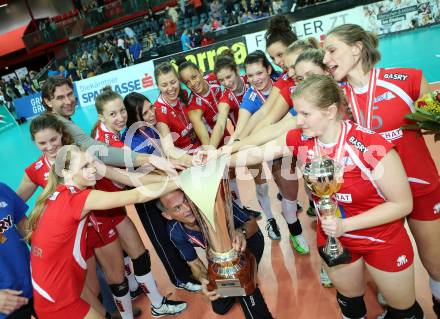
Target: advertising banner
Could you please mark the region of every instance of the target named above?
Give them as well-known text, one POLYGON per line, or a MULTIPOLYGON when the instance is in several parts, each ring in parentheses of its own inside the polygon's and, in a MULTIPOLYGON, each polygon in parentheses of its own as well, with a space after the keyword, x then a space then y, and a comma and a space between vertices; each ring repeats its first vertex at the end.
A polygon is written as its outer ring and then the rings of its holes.
POLYGON ((45 109, 42 103, 41 93, 37 93, 32 95, 19 98, 14 100, 13 102, 16 112, 18 118, 24 118, 28 119, 36 116, 44 112, 45 109))
POLYGON ((1 133, 6 130, 13 127, 16 123, 13 117, 9 111, 7 109, 5 105, 1 104, 0 105, 0 133, 1 133))
POLYGON ((229 49, 234 53, 235 60, 238 65, 242 64, 247 55, 246 37, 238 37, 229 40, 216 43, 205 47, 201 47, 187 52, 183 52, 156 59, 153 61, 155 66, 163 62, 169 62, 175 65, 177 60, 183 58, 198 65, 202 72, 205 73, 213 71, 216 57, 224 50, 229 49))
POLYGON ((129 93, 134 92, 145 94, 146 92, 155 88, 154 77, 154 65, 152 60, 147 62, 141 63, 121 69, 112 71, 101 75, 75 82, 75 93, 78 99, 78 105, 84 107, 94 105, 96 96, 100 94, 101 90, 106 86, 111 86, 114 91, 118 93, 123 97, 129 93))

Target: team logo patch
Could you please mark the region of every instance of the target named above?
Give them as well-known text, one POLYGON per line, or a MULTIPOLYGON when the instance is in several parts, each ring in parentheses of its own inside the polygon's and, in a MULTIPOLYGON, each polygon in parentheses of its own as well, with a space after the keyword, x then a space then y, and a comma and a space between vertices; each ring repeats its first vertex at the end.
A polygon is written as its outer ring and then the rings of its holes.
POLYGON ((349 141, 354 147, 363 153, 365 153, 369 150, 368 149, 361 141, 357 140, 354 136, 350 136, 349 141))
POLYGON ((433 208, 434 215, 435 214, 439 214, 440 212, 440 202, 436 204, 435 204, 433 208))
POLYGON ((56 200, 56 199, 60 193, 61 192, 55 192, 47 199, 52 200, 56 200))
POLYGON ((161 108, 161 112, 164 114, 167 114, 168 112, 167 107, 166 106, 162 106, 161 108))
POLYGON ((43 163, 40 159, 38 162, 36 162, 35 166, 34 166, 36 170, 40 169, 43 165, 43 163))
POLYGON ((408 77, 408 75, 396 73, 385 73, 384 75, 384 79, 389 79, 394 80, 405 81, 408 77))
POLYGON ((404 265, 408 262, 408 260, 406 256, 407 255, 402 255, 398 257, 396 261, 397 266, 400 267, 404 265))
POLYGON ((12 217, 11 215, 7 215, 7 216, 1 219, 0 220, 0 234, 2 234, 6 232, 7 230, 13 226, 13 222, 12 217))
POLYGON ((301 134, 301 141, 305 141, 309 139, 311 138, 303 134, 301 134))
POLYGON ((197 97, 196 100, 196 104, 200 106, 202 105, 202 101, 201 98, 197 97))
POLYGON ((255 92, 252 92, 249 97, 249 100, 254 101, 255 101, 256 96, 257 96, 255 92))
POLYGON ((48 180, 49 174, 49 172, 44 173, 44 177, 43 175, 44 179, 44 180, 48 180))
POLYGON ((0 208, 6 208, 8 205, 6 202, 2 201, 0 203, 0 208))
POLYGON ((391 100, 395 98, 396 97, 392 92, 388 91, 383 94, 375 98, 374 99, 374 103, 377 103, 386 100, 391 100))

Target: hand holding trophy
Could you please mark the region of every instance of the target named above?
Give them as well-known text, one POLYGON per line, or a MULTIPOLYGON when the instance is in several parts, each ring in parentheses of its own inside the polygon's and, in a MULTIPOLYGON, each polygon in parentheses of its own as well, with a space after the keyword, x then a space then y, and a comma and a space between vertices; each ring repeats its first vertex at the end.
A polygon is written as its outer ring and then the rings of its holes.
MULTIPOLYGON (((336 217, 336 212, 338 208, 338 204, 334 197, 334 193, 338 192, 343 182, 343 167, 335 161, 327 157, 316 157, 310 162, 306 164, 303 173, 304 179, 307 186, 313 194, 320 198, 316 205, 321 218, 332 217, 336 217)), ((349 251, 343 247, 340 241, 334 237, 328 236, 326 245, 319 247, 319 253, 328 266, 332 267, 341 264, 348 263, 351 259, 349 251)))
POLYGON ((231 193, 229 187, 227 163, 227 156, 222 156, 218 159, 208 162, 206 166, 193 167, 183 171, 179 178, 178 185, 183 191, 202 231, 207 243, 208 277, 207 291, 216 290, 218 295, 222 297, 243 296, 252 294, 256 288, 255 280, 257 268, 255 258, 247 249, 243 252, 234 249, 235 232, 233 218, 231 193))

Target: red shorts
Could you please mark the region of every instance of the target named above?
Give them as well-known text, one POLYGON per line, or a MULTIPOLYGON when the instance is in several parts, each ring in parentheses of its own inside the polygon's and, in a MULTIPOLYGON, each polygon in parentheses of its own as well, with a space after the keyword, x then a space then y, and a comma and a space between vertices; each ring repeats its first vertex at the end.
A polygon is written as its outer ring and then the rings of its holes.
POLYGON ((110 213, 106 214, 100 213, 96 214, 95 212, 90 216, 90 220, 88 224, 87 235, 87 245, 86 260, 94 256, 94 249, 102 247, 112 242, 118 238, 118 233, 115 227, 126 218, 126 214, 125 210, 122 210, 118 213, 110 213))
POLYGON ((440 218, 440 183, 436 189, 429 193, 428 194, 416 197, 413 197, 413 210, 407 218, 411 218, 416 220, 425 221, 429 221, 436 220, 440 218))
POLYGON ((80 298, 68 306, 67 306, 59 310, 52 312, 47 312, 36 309, 37 316, 41 319, 61 319, 59 318, 68 319, 76 319, 83 318, 87 315, 90 310, 91 306, 80 298))
MULTIPOLYGON (((348 249, 351 255, 351 263, 352 263, 363 257, 365 263, 377 269, 388 272, 399 272, 407 268, 412 265, 414 257, 414 251, 406 229, 402 226, 401 230, 390 239, 385 242, 368 241, 361 239, 346 237, 338 237, 344 247, 348 249), (356 243, 362 243, 359 245, 356 243)), ((322 236, 322 232, 318 232, 318 248, 326 243, 326 238, 322 236)))

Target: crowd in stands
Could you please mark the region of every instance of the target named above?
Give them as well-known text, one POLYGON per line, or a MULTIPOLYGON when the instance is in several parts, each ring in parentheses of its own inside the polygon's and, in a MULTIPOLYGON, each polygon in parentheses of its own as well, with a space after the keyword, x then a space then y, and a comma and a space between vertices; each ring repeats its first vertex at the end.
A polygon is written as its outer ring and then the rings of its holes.
POLYGON ((36 71, 30 71, 26 76, 21 79, 16 77, 8 80, 0 79, 0 105, 5 104, 9 110, 12 110, 12 102, 14 99, 33 94, 40 91, 40 85, 36 77, 37 73, 36 71))

